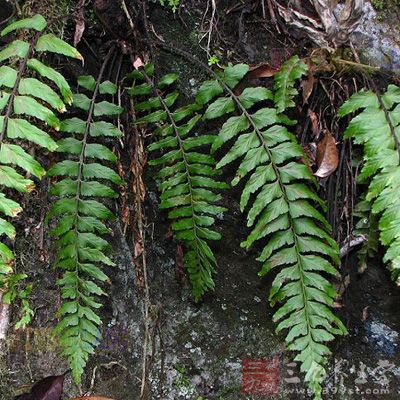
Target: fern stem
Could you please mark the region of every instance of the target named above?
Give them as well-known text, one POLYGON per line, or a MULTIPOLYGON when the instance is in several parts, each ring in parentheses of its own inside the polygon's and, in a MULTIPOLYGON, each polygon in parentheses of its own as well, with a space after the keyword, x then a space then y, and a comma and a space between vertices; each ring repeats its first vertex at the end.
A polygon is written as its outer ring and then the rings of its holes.
MULTIPOLYGON (((79 234, 78 228, 79 210, 79 205, 81 189, 83 167, 85 158, 85 153, 87 141, 89 135, 91 122, 92 122, 95 104, 100 84, 106 67, 116 47, 112 46, 104 60, 98 75, 95 88, 93 92, 92 98, 90 100, 90 105, 86 122, 84 135, 82 141, 82 147, 81 152, 79 158, 79 166, 77 180, 76 203, 76 210, 74 222, 74 230, 77 238, 79 234)), ((77 256, 77 261, 75 271, 78 277, 79 274, 79 262, 78 239, 75 243, 76 252, 77 256)), ((80 293, 79 287, 76 287, 77 293, 80 293)), ((78 286, 78 280, 76 285, 78 286)))

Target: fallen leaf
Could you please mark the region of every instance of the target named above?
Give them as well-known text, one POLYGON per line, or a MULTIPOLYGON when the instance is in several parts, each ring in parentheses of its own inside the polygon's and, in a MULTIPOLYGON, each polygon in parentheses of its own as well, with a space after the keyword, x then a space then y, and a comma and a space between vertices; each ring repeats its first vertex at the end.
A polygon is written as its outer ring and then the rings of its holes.
POLYGON ((63 392, 63 386, 64 382, 65 374, 57 376, 50 376, 43 379, 34 384, 32 388, 30 393, 24 394, 15 398, 15 400, 60 400, 63 392))
POLYGON ((324 178, 329 176, 337 169, 339 162, 339 156, 335 138, 333 136, 330 132, 326 131, 323 139, 318 143, 317 148, 317 155, 316 160, 318 169, 314 175, 320 178, 324 178))
POLYGON ((262 64, 258 64, 250 66, 249 71, 249 76, 251 79, 260 78, 265 78, 274 76, 279 70, 272 67, 269 64, 265 63, 260 63, 262 64))
POLYGON ((75 28, 74 41, 74 46, 76 47, 79 42, 81 41, 83 34, 85 30, 85 11, 84 13, 85 0, 79 0, 78 5, 77 3, 76 11, 74 15, 74 19, 76 24, 75 28))
POLYGON ((308 117, 310 118, 312 129, 313 136, 317 139, 318 139, 320 131, 321 131, 319 122, 319 118, 318 114, 313 111, 310 108, 308 111, 308 117))

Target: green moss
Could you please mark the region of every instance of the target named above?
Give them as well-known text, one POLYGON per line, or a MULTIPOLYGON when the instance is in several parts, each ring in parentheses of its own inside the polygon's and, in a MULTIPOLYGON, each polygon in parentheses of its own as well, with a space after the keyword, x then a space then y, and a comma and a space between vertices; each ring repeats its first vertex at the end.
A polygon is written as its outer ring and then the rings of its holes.
POLYGON ((371 0, 371 2, 375 10, 380 11, 385 11, 393 9, 395 7, 400 5, 400 0, 371 0))
POLYGON ((381 11, 385 8, 386 2, 383 0, 372 0, 372 4, 375 9, 381 11))

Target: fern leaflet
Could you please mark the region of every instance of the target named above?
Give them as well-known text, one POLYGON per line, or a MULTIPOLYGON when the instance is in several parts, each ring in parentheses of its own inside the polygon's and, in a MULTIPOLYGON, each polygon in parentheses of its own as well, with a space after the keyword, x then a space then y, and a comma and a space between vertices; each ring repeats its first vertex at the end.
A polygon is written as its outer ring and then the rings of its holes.
POLYGON ((297 56, 293 56, 282 65, 280 71, 275 76, 275 90, 274 101, 277 112, 282 113, 287 109, 294 106, 293 98, 297 96, 298 92, 295 86, 297 81, 304 75, 307 73, 307 65, 297 56))
POLYGON ((225 183, 217 181, 214 177, 219 174, 215 169, 215 161, 212 156, 198 152, 202 147, 211 145, 215 139, 215 135, 196 135, 201 115, 195 114, 201 107, 197 104, 190 104, 173 110, 174 105, 178 98, 178 92, 164 93, 167 88, 179 78, 175 73, 166 75, 154 83, 150 77, 154 69, 149 64, 145 69, 133 72, 132 77, 145 82, 134 85, 129 91, 133 96, 148 95, 155 96, 136 103, 135 109, 140 112, 144 110, 151 112, 140 116, 136 123, 159 123, 155 133, 160 139, 148 147, 149 151, 164 150, 163 155, 148 162, 154 166, 164 166, 156 176, 162 181, 160 185, 162 194, 160 208, 170 210, 168 216, 173 221, 172 226, 176 239, 184 242, 186 249, 184 259, 192 287, 194 297, 197 302, 207 291, 214 289, 213 275, 216 268, 216 259, 207 241, 220 239, 220 234, 211 229, 217 215, 226 210, 216 204, 222 197, 213 191, 228 188, 225 183))
POLYGON ((400 88, 394 85, 389 85, 386 93, 381 96, 371 91, 361 91, 353 95, 342 106, 339 111, 339 116, 344 116, 356 111, 362 111, 351 120, 345 132, 345 138, 353 137, 356 144, 364 145, 364 164, 359 178, 360 182, 372 179, 369 185, 366 200, 372 204, 371 212, 379 217, 380 242, 388 248, 384 257, 384 261, 389 263, 389 268, 392 273, 393 280, 400 286, 400 200, 398 194, 398 190, 400 179, 400 168, 399 161, 400 147, 399 143, 400 133, 400 88))
POLYGON ((307 167, 297 160, 304 155, 294 136, 285 126, 296 123, 279 113, 288 106, 295 91, 288 89, 301 74, 291 75, 286 69, 293 69, 293 61, 284 65, 276 77, 276 94, 263 87, 247 87, 238 97, 233 93, 233 89, 250 68, 246 64, 241 64, 227 67, 221 76, 215 75, 215 80, 205 82, 199 90, 197 101, 201 104, 211 101, 204 116, 207 120, 222 117, 237 110, 237 115, 229 117, 223 125, 213 146, 213 151, 235 138, 234 143, 216 165, 220 168, 237 160, 241 160, 232 183, 233 187, 249 175, 241 196, 240 205, 242 211, 247 208, 247 223, 253 229, 241 246, 249 248, 254 242, 268 237, 259 259, 263 264, 260 275, 279 270, 272 284, 269 297, 271 304, 283 303, 274 316, 274 321, 280 321, 276 331, 289 330, 286 339, 290 349, 298 353, 295 360, 301 362, 301 371, 306 373, 306 380, 318 399, 321 395, 321 383, 325 374, 324 365, 330 352, 325 343, 334 339, 334 334, 344 334, 347 330, 330 309, 337 292, 322 274, 337 275, 334 265, 339 263, 338 246, 329 234, 330 226, 322 214, 317 210, 316 205, 324 209, 325 204, 310 187, 314 179, 307 167), (256 107, 268 102, 276 103, 276 107, 256 107))
POLYGON ((60 131, 72 135, 58 141, 58 152, 65 154, 68 158, 54 165, 48 172, 49 176, 63 177, 51 187, 50 194, 59 198, 49 211, 48 218, 58 218, 57 223, 50 234, 57 239, 56 243, 58 250, 55 266, 65 271, 63 277, 58 281, 64 302, 58 312, 60 320, 55 330, 60 337, 60 342, 63 349, 62 355, 68 359, 75 383, 79 383, 89 356, 98 344, 101 338, 99 327, 101 323, 100 317, 96 312, 101 306, 96 297, 106 295, 98 283, 106 283, 110 281, 98 264, 114 266, 113 261, 105 254, 110 251, 111 245, 100 236, 110 233, 104 222, 113 218, 113 214, 106 205, 100 202, 95 198, 115 198, 119 195, 110 187, 109 183, 120 185, 122 181, 118 174, 111 168, 96 161, 115 163, 117 158, 108 147, 97 142, 97 137, 121 137, 121 132, 112 124, 102 120, 96 120, 95 116, 115 116, 123 111, 120 107, 106 101, 96 102, 100 94, 110 93, 115 94, 116 86, 109 81, 101 82, 105 66, 112 52, 110 51, 96 80, 90 76, 79 77, 79 84, 92 94, 90 98, 82 93, 73 96, 75 106, 88 114, 85 121, 75 117, 61 121, 60 131))
MULTIPOLYGON (((70 57, 81 59, 79 52, 65 42, 51 34, 43 33, 47 26, 45 19, 40 15, 35 16, 14 22, 9 25, 1 32, 1 37, 22 29, 29 29, 37 31, 30 42, 18 39, 11 41, 7 46, 0 50, 0 216, 0 236, 12 241, 16 233, 15 228, 7 218, 12 218, 19 214, 22 210, 21 206, 10 197, 14 191, 24 193, 31 192, 34 188, 34 182, 30 179, 25 178, 22 173, 27 173, 40 180, 45 174, 43 167, 26 150, 29 141, 50 151, 54 151, 57 146, 49 134, 40 128, 42 122, 57 130, 60 125, 56 113, 65 111, 64 102, 71 103, 71 90, 62 75, 40 61, 35 55, 39 56, 46 52, 63 54, 70 57), (45 80, 52 82, 57 86, 62 95, 64 100, 53 90, 45 80), (29 76, 29 71, 36 72, 36 77, 29 76)), ((6 241, 2 240, 0 244, 0 300, 7 303, 17 297, 26 302, 25 291, 21 292, 21 296, 17 296, 14 286, 20 282, 26 276, 20 274, 11 279, 13 268, 14 255, 6 241)), ((28 318, 24 318, 23 326, 28 318)))

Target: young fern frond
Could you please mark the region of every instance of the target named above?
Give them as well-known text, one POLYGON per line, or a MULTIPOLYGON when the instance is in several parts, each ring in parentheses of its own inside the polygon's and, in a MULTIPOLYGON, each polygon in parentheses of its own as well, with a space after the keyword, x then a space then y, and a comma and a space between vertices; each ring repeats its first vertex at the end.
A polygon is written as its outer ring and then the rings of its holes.
POLYGON ((160 208, 169 210, 168 216, 173 222, 171 226, 177 240, 182 241, 186 248, 184 260, 192 287, 194 298, 197 302, 207 291, 214 289, 213 275, 216 268, 216 259, 207 241, 220 240, 220 234, 212 229, 217 215, 226 210, 216 204, 222 197, 214 191, 227 188, 226 184, 215 179, 218 173, 215 168, 215 161, 212 156, 202 153, 200 149, 213 144, 216 135, 197 135, 197 127, 202 116, 194 113, 202 108, 197 104, 192 104, 179 108, 173 107, 178 97, 178 92, 167 93, 167 88, 179 78, 176 74, 167 74, 155 83, 150 77, 152 70, 148 65, 146 70, 135 71, 132 75, 137 81, 144 80, 142 84, 134 85, 129 91, 132 96, 149 95, 155 96, 135 104, 135 109, 141 114, 136 123, 156 123, 160 124, 154 133, 160 138, 148 147, 149 151, 162 151, 162 155, 150 161, 150 165, 163 167, 156 176, 160 179, 161 199, 160 208))
POLYGON ((14 256, 10 248, 5 242, 4 237, 13 240, 15 236, 15 229, 8 219, 17 216, 22 210, 21 206, 10 197, 16 192, 26 193, 34 190, 34 182, 30 179, 23 177, 24 172, 40 180, 45 174, 43 167, 26 150, 30 142, 51 151, 55 150, 57 146, 53 139, 40 127, 43 123, 58 131, 60 124, 57 114, 65 111, 64 102, 71 103, 72 95, 69 87, 63 76, 52 68, 42 63, 39 59, 42 53, 57 53, 80 59, 82 58, 78 51, 53 35, 44 33, 47 23, 41 15, 17 21, 8 25, 1 33, 1 37, 22 29, 29 29, 36 32, 29 42, 17 39, 10 42, 7 46, 0 50, 0 236, 2 240, 0 244, 0 300, 7 302, 14 297, 15 291, 9 286, 20 281, 21 275, 16 279, 8 279, 12 273, 14 256), (64 100, 49 86, 50 82, 55 84, 64 100))
POLYGON ((274 100, 276 109, 278 113, 282 113, 287 109, 295 106, 293 99, 298 93, 296 86, 297 81, 304 75, 306 74, 308 69, 306 64, 297 56, 293 56, 282 65, 279 71, 275 76, 275 89, 274 100))
MULTIPOLYGON (((253 229, 241 246, 248 248, 256 241, 268 238, 258 260, 262 262, 261 277, 271 271, 277 272, 269 294, 270 304, 283 303, 272 318, 278 323, 277 331, 288 330, 286 341, 290 349, 298 353, 295 360, 301 362, 301 371, 306 373, 306 380, 315 393, 315 398, 320 398, 322 381, 325 374, 324 365, 331 350, 324 343, 334 339, 334 334, 343 335, 347 330, 331 310, 336 293, 331 284, 323 275, 337 275, 334 265, 339 263, 338 246, 329 234, 330 226, 322 214, 317 209, 317 205, 325 210, 325 204, 312 189, 314 179, 310 171, 299 159, 304 154, 296 139, 285 126, 295 123, 279 113, 290 104, 289 97, 295 93, 280 86, 289 82, 288 77, 276 76, 276 94, 263 87, 248 87, 237 97, 232 90, 250 68, 246 64, 225 67, 224 74, 202 84, 196 100, 201 104, 211 101, 203 117, 208 120, 236 112, 234 116, 230 116, 223 125, 213 146, 214 151, 235 138, 234 144, 216 165, 220 168, 237 160, 241 160, 232 183, 233 187, 248 176, 240 201, 241 211, 247 209, 247 223, 253 229), (287 100, 276 107, 263 107, 266 102, 272 103, 282 96, 287 100)), ((287 70, 281 72, 287 76, 287 70)))
POLYGON ((55 266, 63 270, 63 277, 57 282, 61 287, 63 303, 58 313, 60 320, 55 330, 60 337, 60 343, 63 349, 62 355, 68 359, 74 381, 79 383, 88 358, 98 344, 101 338, 100 330, 101 320, 96 311, 102 306, 98 301, 99 296, 106 295, 99 284, 110 281, 99 265, 115 266, 113 262, 107 255, 112 246, 101 236, 110 233, 104 222, 113 218, 112 211, 96 198, 115 198, 119 195, 109 186, 113 184, 119 185, 123 183, 119 175, 112 169, 100 162, 116 163, 116 157, 108 147, 97 142, 99 137, 121 137, 121 132, 112 124, 96 117, 112 117, 121 113, 122 109, 114 104, 106 101, 98 102, 99 94, 115 94, 116 86, 108 81, 100 83, 108 57, 107 58, 97 80, 90 76, 79 77, 79 84, 92 94, 90 98, 83 94, 75 94, 73 105, 87 113, 86 121, 75 117, 61 121, 60 130, 70 136, 58 141, 58 152, 65 154, 66 159, 56 164, 48 171, 48 175, 62 178, 51 187, 50 194, 59 198, 51 207, 47 218, 57 218, 57 224, 51 231, 51 235, 57 238, 56 245, 58 250, 55 266))
POLYGON ((400 167, 399 163, 400 147, 400 88, 390 84, 387 90, 382 96, 371 91, 361 91, 353 95, 342 106, 339 111, 339 115, 344 116, 360 110, 362 111, 351 120, 344 134, 346 138, 353 138, 355 143, 364 145, 364 164, 358 180, 364 181, 371 179, 366 197, 367 201, 371 203, 371 212, 379 217, 380 242, 388 248, 385 255, 384 260, 388 265, 394 281, 400 286, 400 198, 398 192, 400 181, 400 167))

